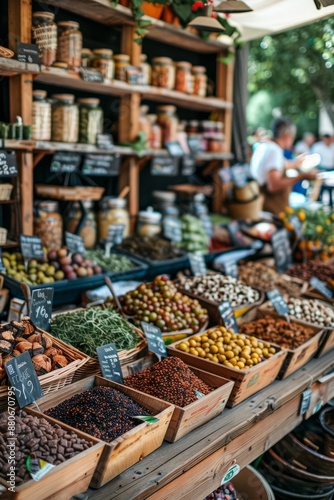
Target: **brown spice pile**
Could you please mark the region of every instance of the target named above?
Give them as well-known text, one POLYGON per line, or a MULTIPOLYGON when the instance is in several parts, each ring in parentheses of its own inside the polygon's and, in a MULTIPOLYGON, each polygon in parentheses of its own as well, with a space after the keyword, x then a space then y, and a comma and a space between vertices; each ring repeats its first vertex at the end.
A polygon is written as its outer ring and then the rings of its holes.
POLYGON ((182 407, 184 407, 199 399, 195 392, 196 391, 206 395, 215 389, 209 386, 196 376, 182 360, 176 357, 169 357, 137 374, 125 378, 124 384, 131 387, 176 405, 182 407))

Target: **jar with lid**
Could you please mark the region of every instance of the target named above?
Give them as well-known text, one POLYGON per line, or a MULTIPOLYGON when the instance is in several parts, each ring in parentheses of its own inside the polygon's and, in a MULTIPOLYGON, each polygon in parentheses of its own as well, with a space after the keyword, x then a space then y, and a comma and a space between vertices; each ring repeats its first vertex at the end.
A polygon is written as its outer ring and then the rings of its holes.
POLYGON ((97 227, 96 218, 94 210, 94 202, 90 200, 85 200, 80 203, 78 202, 74 202, 71 207, 67 219, 66 230, 72 234, 76 234, 82 237, 84 242, 85 248, 89 249, 93 249, 96 242, 97 234, 97 227))
POLYGON ((35 203, 34 216, 34 234, 41 238, 43 246, 47 248, 48 251, 57 250, 62 247, 62 235, 63 225, 62 218, 59 212, 58 202, 54 201, 42 201, 35 203))
POLYGON ((114 78, 114 72, 115 68, 113 58, 113 51, 105 48, 93 50, 94 58, 92 62, 92 66, 100 72, 105 80, 110 81, 114 78))
POLYGON ((79 69, 81 62, 82 38, 82 34, 79 29, 79 23, 72 21, 62 21, 57 23, 58 29, 58 37, 57 60, 58 61, 67 63, 70 68, 75 69, 79 69))
POLYGON ((90 49, 86 48, 82 48, 81 53, 81 66, 84 68, 86 68, 90 66, 90 63, 93 57, 93 53, 90 49))
POLYGON ((178 119, 176 115, 176 106, 167 105, 158 107, 158 123, 162 130, 162 142, 163 144, 168 141, 176 141, 177 139, 178 119))
POLYGON ((176 73, 175 86, 175 90, 186 93, 192 94, 193 90, 193 77, 191 73, 191 69, 192 67, 191 63, 185 61, 181 61, 176 63, 176 73))
POLYGON ((212 122, 212 128, 211 137, 209 138, 208 145, 208 151, 211 152, 223 152, 224 150, 224 143, 223 124, 220 122, 212 122))
POLYGON ((43 90, 33 90, 32 117, 32 140, 51 141, 51 104, 46 100, 47 92, 43 90))
POLYGON ((145 54, 141 54, 140 59, 141 62, 140 65, 142 72, 142 81, 143 85, 151 85, 152 74, 152 70, 151 66, 147 61, 147 55, 145 54))
POLYGON ((210 146, 210 142, 213 140, 214 136, 214 122, 209 120, 205 120, 207 121, 202 121, 203 135, 203 144, 206 151, 209 151, 210 146))
POLYGON ((49 12, 33 12, 32 29, 33 39, 39 50, 41 63, 46 66, 51 66, 56 59, 57 49, 57 27, 54 21, 55 15, 49 12))
POLYGON ((169 89, 174 89, 175 83, 175 68, 172 59, 167 57, 157 57, 152 60, 152 85, 155 86, 164 88, 169 89))
POLYGON ((147 120, 149 121, 151 129, 150 147, 153 149, 161 149, 162 147, 162 130, 160 126, 157 122, 157 115, 153 114, 148 114, 147 116, 147 120))
POLYGON ((130 227, 130 220, 129 213, 127 209, 127 203, 126 199, 107 196, 103 197, 99 205, 98 220, 98 230, 99 240, 105 240, 107 237, 110 224, 124 224, 124 231, 123 236, 126 237, 129 235, 130 227))
POLYGON ((144 133, 146 138, 146 142, 145 144, 146 148, 151 148, 151 146, 152 127, 147 115, 149 108, 147 105, 144 105, 140 106, 139 127, 139 131, 144 133))
POLYGON ((163 214, 165 214, 167 208, 174 207, 175 207, 176 195, 176 193, 168 191, 153 191, 152 194, 154 201, 154 209, 159 212, 163 214))
POLYGON ((114 56, 115 68, 115 79, 125 82, 126 80, 126 69, 130 64, 130 56, 125 54, 119 54, 114 56))
POLYGON ((79 142, 89 144, 96 144, 96 135, 103 132, 103 111, 100 106, 99 108, 100 100, 96 98, 82 98, 78 99, 79 109, 79 142))
POLYGON ((193 66, 192 68, 192 72, 194 79, 193 94, 199 96, 204 97, 206 96, 207 88, 207 81, 206 68, 203 66, 193 66))
POLYGON ((70 94, 54 94, 52 97, 55 101, 52 106, 52 140, 58 142, 63 142, 74 143, 78 142, 79 128, 79 110, 77 104, 74 103, 74 95, 70 94))
POLYGON ((161 233, 161 226, 162 214, 154 211, 152 207, 148 207, 146 211, 141 211, 138 213, 137 232, 139 236, 148 237, 152 237, 161 233))

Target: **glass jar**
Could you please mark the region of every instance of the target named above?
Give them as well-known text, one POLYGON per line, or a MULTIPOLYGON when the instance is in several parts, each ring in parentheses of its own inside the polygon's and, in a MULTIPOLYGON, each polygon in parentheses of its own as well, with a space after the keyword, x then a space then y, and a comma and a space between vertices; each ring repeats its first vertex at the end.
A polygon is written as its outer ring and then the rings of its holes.
POLYGON ((140 65, 142 72, 142 81, 143 85, 151 85, 152 75, 152 70, 151 66, 147 61, 147 55, 145 54, 141 54, 140 59, 141 62, 140 65))
POLYGON ((153 149, 161 149, 162 147, 162 130, 160 126, 157 122, 157 115, 153 114, 148 114, 147 117, 151 127, 151 132, 150 147, 153 149))
POLYGON ((34 213, 34 235, 35 235, 41 238, 43 246, 47 248, 48 251, 57 250, 62 247, 62 238, 63 224, 61 215, 59 213, 59 206, 57 201, 42 201, 37 203, 36 201, 34 213))
POLYGON ((210 144, 211 142, 214 138, 214 123, 213 121, 205 120, 206 121, 202 121, 203 135, 203 145, 206 151, 210 151, 210 144))
POLYGON ((96 218, 94 210, 94 202, 90 200, 85 200, 81 202, 82 206, 77 202, 73 203, 69 212, 66 228, 67 231, 73 234, 77 234, 82 237, 84 242, 85 248, 90 249, 94 248, 96 242, 97 236, 97 227, 96 218), (83 205, 84 211, 82 208, 83 205))
POLYGON ((144 132, 146 138, 146 142, 145 145, 147 149, 151 148, 151 144, 152 128, 151 123, 148 118, 147 113, 149 109, 150 108, 146 105, 142 105, 141 107, 140 105, 139 127, 139 131, 144 132))
POLYGON ((72 69, 79 69, 81 62, 82 38, 82 34, 79 29, 79 23, 72 21, 62 21, 57 23, 58 29, 58 40, 57 57, 57 61, 64 62, 72 69))
POLYGON ((82 48, 81 53, 81 66, 84 68, 86 68, 90 66, 90 62, 93 56, 93 52, 90 49, 86 48, 82 48))
POLYGON ((188 62, 182 61, 176 63, 176 73, 175 86, 175 90, 186 93, 191 94, 193 91, 193 77, 191 73, 191 69, 192 65, 188 62))
POLYGON ((178 119, 176 115, 176 106, 167 105, 158 107, 158 113, 157 117, 158 123, 162 130, 162 144, 168 141, 176 141, 177 139, 178 119))
POLYGON ((208 151, 211 152, 223 152, 224 150, 224 140, 223 127, 223 123, 219 122, 212 122, 212 129, 211 136, 208 142, 208 151))
POLYGON ((204 97, 206 96, 207 86, 207 81, 206 68, 203 66, 193 66, 192 69, 192 73, 194 78, 193 87, 193 91, 192 93, 199 96, 204 97))
POLYGON ((74 143, 78 142, 79 128, 79 110, 77 104, 74 103, 74 95, 70 94, 56 94, 52 96, 55 101, 52 107, 52 140, 58 142, 63 142, 74 143))
POLYGON ((124 224, 124 231, 123 236, 126 237, 129 235, 130 227, 130 222, 129 213, 127 209, 127 201, 122 198, 116 198, 108 196, 103 197, 99 205, 98 220, 98 228, 99 240, 105 240, 107 237, 110 224, 124 224))
POLYGON ((43 90, 33 90, 32 117, 32 140, 51 141, 51 104, 46 100, 47 92, 43 90))
POLYGON ((99 108, 100 100, 96 98, 82 98, 78 99, 79 109, 79 142, 87 144, 96 144, 96 135, 103 132, 103 111, 100 106, 99 108))
POLYGON ((161 224, 162 214, 154 211, 152 207, 148 207, 146 211, 140 211, 138 214, 137 231, 138 235, 145 237, 152 237, 161 233, 161 224))
POLYGON ((112 57, 113 55, 113 51, 109 49, 105 49, 97 49, 93 50, 94 58, 92 62, 92 66, 100 72, 105 80, 110 81, 114 78, 115 67, 114 62, 112 57))
POLYGON ((40 54, 40 63, 46 66, 51 66, 56 59, 57 49, 57 26, 54 21, 55 15, 49 12, 34 12, 32 18, 32 32, 34 41, 38 47, 40 54))
POLYGON ((175 68, 172 59, 167 57, 157 57, 152 60, 152 85, 155 86, 164 88, 169 89, 174 89, 175 83, 175 68))
POLYGON ((115 68, 115 79, 125 82, 126 82, 126 69, 130 64, 130 56, 125 54, 119 54, 114 56, 115 68))

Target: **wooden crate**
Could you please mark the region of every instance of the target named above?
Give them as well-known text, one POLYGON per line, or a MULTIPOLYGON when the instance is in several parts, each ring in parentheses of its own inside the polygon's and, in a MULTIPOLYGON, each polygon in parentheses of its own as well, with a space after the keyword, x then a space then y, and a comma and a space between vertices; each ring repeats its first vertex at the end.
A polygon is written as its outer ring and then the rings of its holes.
MULTIPOLYGON (((77 394, 90 389, 96 386, 103 386, 112 387, 127 395, 158 418, 159 421, 151 425, 144 422, 124 434, 113 441, 109 443, 99 440, 104 446, 101 458, 96 469, 90 486, 93 488, 99 488, 128 468, 161 446, 174 410, 174 406, 161 400, 135 390, 105 379, 99 376, 93 376, 66 387, 57 393, 51 394, 39 399, 38 404, 42 411, 44 411, 57 405, 63 401, 77 394)), ((91 435, 81 433, 88 439, 91 435)))
MULTIPOLYGON (((33 499, 34 500, 65 500, 70 498, 74 495, 85 492, 88 488, 98 463, 102 454, 104 445, 101 441, 74 428, 75 432, 79 437, 94 443, 92 447, 80 453, 74 457, 53 468, 43 477, 37 482, 32 479, 15 488, 15 494, 8 491, 1 496, 2 500, 12 499, 21 500, 33 499)), ((58 424, 63 429, 73 431, 71 427, 37 411, 32 408, 27 407, 23 410, 31 414, 45 419, 52 423, 58 424)), ((8 484, 0 477, 0 483, 7 488, 8 484)))
MULTIPOLYGON (((314 335, 306 342, 294 349, 286 349, 287 355, 284 362, 278 377, 281 379, 285 378, 296 371, 307 363, 310 359, 314 357, 319 348, 322 343, 325 333, 325 329, 317 327, 313 325, 307 325, 303 322, 293 318, 293 322, 302 326, 307 326, 313 330, 314 335)), ((268 315, 275 318, 279 316, 275 313, 268 314, 258 309, 250 311, 245 317, 238 319, 238 324, 245 324, 262 318, 268 315)), ((279 346, 279 344, 275 344, 279 346)))
POLYGON ((166 347, 170 355, 178 357, 189 365, 214 374, 221 377, 225 378, 234 382, 234 386, 229 397, 227 407, 233 407, 260 390, 267 386, 275 380, 281 369, 287 353, 287 351, 275 346, 279 350, 271 358, 267 359, 259 364, 243 370, 238 370, 179 350, 175 346, 181 342, 177 342, 166 347))

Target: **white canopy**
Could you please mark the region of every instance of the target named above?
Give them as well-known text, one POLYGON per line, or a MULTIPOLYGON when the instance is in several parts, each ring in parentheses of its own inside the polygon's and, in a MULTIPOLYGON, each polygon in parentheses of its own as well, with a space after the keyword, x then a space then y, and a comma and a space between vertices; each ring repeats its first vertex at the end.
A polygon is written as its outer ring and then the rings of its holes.
POLYGON ((231 20, 238 26, 242 33, 245 41, 259 38, 267 34, 273 34, 287 30, 291 28, 312 23, 323 18, 334 15, 334 5, 317 10, 313 0, 244 0, 253 10, 253 12, 238 14, 231 14, 231 20))

